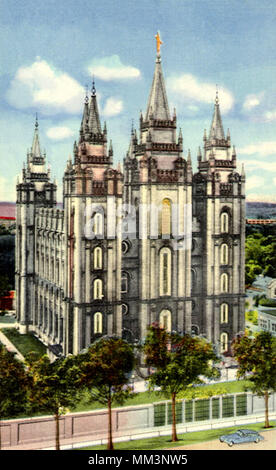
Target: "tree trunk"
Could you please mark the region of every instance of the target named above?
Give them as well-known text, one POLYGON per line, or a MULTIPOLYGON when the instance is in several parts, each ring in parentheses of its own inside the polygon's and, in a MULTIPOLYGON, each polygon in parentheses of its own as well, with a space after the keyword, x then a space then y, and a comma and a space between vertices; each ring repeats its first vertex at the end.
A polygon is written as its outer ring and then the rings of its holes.
POLYGON ((55 413, 55 417, 56 431, 56 450, 60 450, 60 440, 59 423, 59 413, 58 408, 55 413))
POLYGON ((268 391, 266 391, 264 392, 265 406, 265 428, 269 428, 270 427, 269 424, 269 416, 268 405, 269 395, 268 391))
POLYGON ((176 430, 176 394, 174 393, 172 393, 172 441, 174 442, 178 441, 176 430))
POLYGON ((114 449, 112 439, 112 411, 111 400, 111 396, 109 396, 108 401, 108 444, 107 448, 108 450, 112 450, 114 449))

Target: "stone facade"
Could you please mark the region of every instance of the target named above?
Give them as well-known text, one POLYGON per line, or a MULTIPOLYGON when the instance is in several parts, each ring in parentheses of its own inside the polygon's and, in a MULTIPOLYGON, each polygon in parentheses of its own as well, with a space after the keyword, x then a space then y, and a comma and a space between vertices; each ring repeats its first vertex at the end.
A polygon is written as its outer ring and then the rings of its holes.
POLYGON ((17 317, 22 332, 30 328, 47 343, 55 354, 77 353, 86 347, 99 336, 115 334, 133 342, 143 340, 148 324, 157 322, 169 330, 203 335, 215 344, 220 352, 226 352, 234 335, 244 329, 244 299, 245 175, 237 172, 235 148, 231 146, 230 133, 225 138, 217 96, 209 136, 205 132, 203 155, 199 148, 197 173, 193 174, 190 151, 184 156, 182 131, 177 132, 177 119, 175 110, 171 116, 168 104, 160 54, 157 53, 153 80, 145 116, 141 114, 139 132, 133 129, 122 172, 120 168, 114 169, 112 143, 108 149, 106 125, 102 131, 94 83, 90 100, 86 97, 78 142, 74 144, 74 160, 68 160, 63 179, 63 210, 56 207, 56 187, 45 168, 45 156, 41 155, 37 122, 32 148, 20 181, 17 185, 16 271, 17 317))

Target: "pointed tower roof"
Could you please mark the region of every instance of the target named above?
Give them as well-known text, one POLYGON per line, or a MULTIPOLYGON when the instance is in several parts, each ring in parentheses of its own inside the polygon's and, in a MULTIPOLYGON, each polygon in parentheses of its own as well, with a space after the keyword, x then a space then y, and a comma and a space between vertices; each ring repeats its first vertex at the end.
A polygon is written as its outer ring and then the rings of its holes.
POLYGON ((99 115, 98 107, 97 102, 95 84, 93 79, 92 89, 92 93, 90 103, 89 113, 88 120, 89 131, 93 134, 100 134, 102 133, 99 115))
POLYGON ((38 119, 36 114, 36 116, 35 127, 33 140, 31 150, 31 157, 40 158, 42 157, 40 146, 39 136, 38 127, 38 119))
POLYGON ((87 129, 88 124, 89 112, 89 102, 88 93, 86 90, 86 94, 84 104, 83 114, 80 131, 83 133, 85 133, 87 129))
POLYGON ((145 119, 147 122, 152 114, 154 119, 165 120, 170 120, 170 115, 167 97, 166 91, 161 62, 160 47, 160 42, 158 48, 158 41, 157 44, 157 52, 156 61, 153 79, 150 93, 148 101, 147 110, 145 119))
POLYGON ((216 98, 214 108, 213 117, 209 135, 209 140, 215 139, 220 140, 225 140, 225 136, 222 122, 219 104, 218 94, 218 90, 216 93, 216 98))

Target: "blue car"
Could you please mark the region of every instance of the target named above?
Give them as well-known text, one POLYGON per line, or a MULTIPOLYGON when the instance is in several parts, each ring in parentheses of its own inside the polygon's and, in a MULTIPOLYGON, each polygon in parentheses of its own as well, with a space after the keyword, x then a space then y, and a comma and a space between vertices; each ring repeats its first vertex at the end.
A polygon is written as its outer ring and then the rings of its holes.
POLYGON ((240 429, 242 430, 237 430, 236 432, 226 435, 221 436, 220 438, 220 442, 224 442, 231 446, 234 444, 237 444, 250 442, 254 442, 258 443, 259 441, 264 439, 264 437, 260 435, 257 431, 245 429, 240 429))

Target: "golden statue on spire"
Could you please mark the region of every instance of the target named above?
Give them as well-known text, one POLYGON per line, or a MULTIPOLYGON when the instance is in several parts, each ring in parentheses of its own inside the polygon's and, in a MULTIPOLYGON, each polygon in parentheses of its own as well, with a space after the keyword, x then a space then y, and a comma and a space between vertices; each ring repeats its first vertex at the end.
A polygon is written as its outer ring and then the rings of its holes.
POLYGON ((156 36, 155 34, 156 41, 157 53, 160 53, 160 45, 164 43, 161 40, 159 32, 157 32, 156 36))

